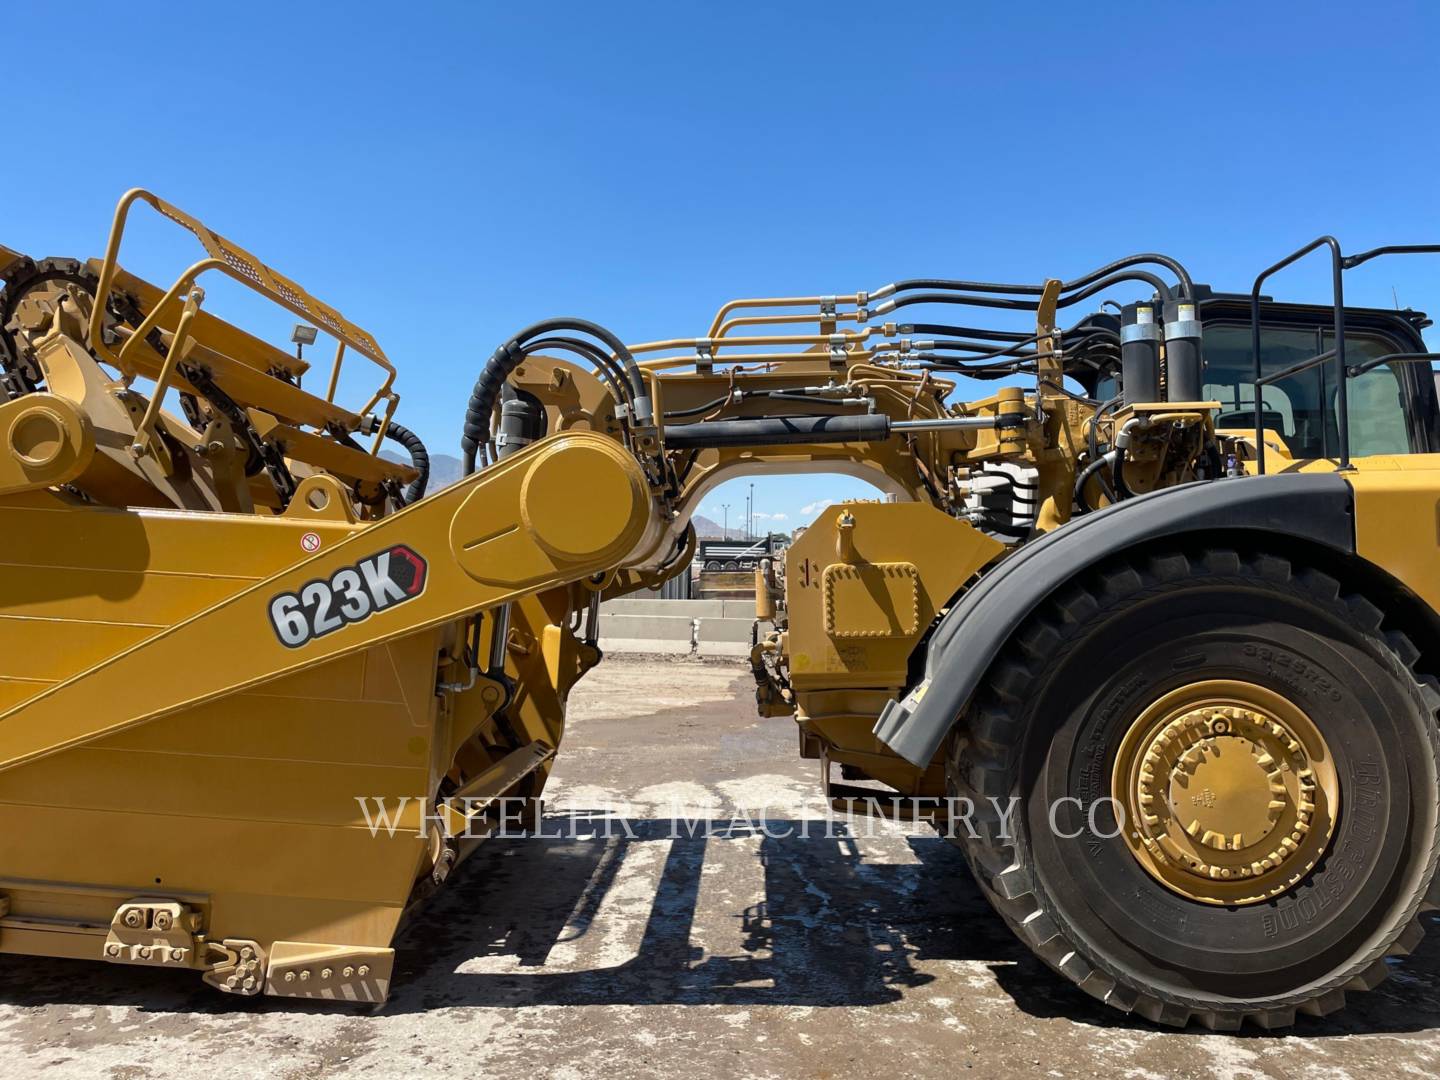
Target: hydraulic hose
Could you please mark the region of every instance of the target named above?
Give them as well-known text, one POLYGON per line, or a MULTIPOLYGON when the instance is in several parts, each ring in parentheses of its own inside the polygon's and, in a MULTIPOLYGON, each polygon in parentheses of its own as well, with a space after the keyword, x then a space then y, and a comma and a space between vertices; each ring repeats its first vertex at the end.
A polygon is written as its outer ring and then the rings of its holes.
POLYGON ((1007 331, 942 324, 917 323, 915 324, 903 324, 898 327, 898 333, 906 335, 949 335, 994 341, 1020 341, 1026 339, 1028 335, 1020 331, 1007 331))
POLYGON ((1085 489, 1090 479, 1107 466, 1113 467, 1114 463, 1113 459, 1119 451, 1112 451, 1103 455, 1097 456, 1086 465, 1077 476, 1075 483, 1073 496, 1074 502, 1082 514, 1092 512, 1095 508, 1090 505, 1085 494, 1085 489))
POLYGON ((1121 404, 1124 396, 1116 395, 1099 405, 1092 417, 1088 435, 1088 447, 1090 455, 1093 459, 1099 456, 1098 447, 1098 426, 1106 413, 1121 404))
POLYGON ((928 342, 922 348, 935 350, 968 352, 976 354, 965 358, 965 362, 975 362, 1011 356, 1022 357, 1026 355, 1017 351, 1034 344, 1038 341, 1039 335, 1031 335, 1023 339, 997 347, 962 341, 941 339, 928 342))
POLYGON ((940 357, 923 354, 918 354, 918 363, 912 365, 915 369, 940 373, 957 374, 979 381, 986 381, 1014 375, 1034 373, 1035 365, 1028 361, 1019 361, 972 366, 970 367, 947 361, 940 357))
POLYGON ((420 474, 405 490, 402 497, 405 506, 423 499, 427 487, 430 473, 430 461, 427 449, 418 435, 392 420, 385 428, 385 437, 400 443, 409 454, 412 466, 420 474))
POLYGON ((1112 452, 1111 478, 1114 486, 1117 501, 1121 501, 1133 495, 1126 483, 1124 477, 1125 449, 1117 444, 1116 448, 1112 452))
POLYGON ((602 349, 582 339, 562 336, 549 336, 529 343, 526 347, 526 355, 533 355, 549 348, 555 348, 570 352, 587 360, 594 366, 610 388, 618 403, 633 404, 633 389, 626 375, 611 356, 602 349))
POLYGON ((1127 281, 1137 281, 1152 285, 1162 301, 1168 301, 1173 295, 1169 286, 1159 278, 1149 272, 1131 269, 1119 271, 1092 284, 1074 293, 1062 297, 1057 306, 1063 308, 1080 302, 1091 297, 1115 284, 1127 281))
MULTIPOLYGON (((919 304, 952 304, 996 308, 1008 310, 1035 311, 1039 309, 1039 302, 1011 297, 943 292, 924 292, 887 299, 871 310, 874 316, 881 316, 899 308, 919 304)), ((1115 284, 1126 281, 1139 281, 1151 285, 1165 302, 1171 298, 1171 289, 1159 277, 1146 271, 1129 269, 1118 271, 1094 282, 1076 292, 1062 295, 1056 304, 1058 308, 1069 307, 1115 284)))
POLYGON ((815 393, 806 393, 795 390, 768 390, 743 392, 724 395, 699 405, 664 412, 663 417, 665 421, 704 415, 733 402, 761 400, 799 401, 811 405, 851 406, 864 403, 863 399, 825 397, 815 393))
POLYGON ((1116 436, 1114 448, 1106 454, 1096 457, 1082 469, 1076 480, 1074 490, 1074 501, 1083 513, 1093 510, 1084 494, 1084 489, 1090 478, 1109 464, 1116 502, 1131 497, 1135 494, 1125 483, 1124 468, 1127 451, 1132 439, 1132 432, 1138 427, 1149 425, 1149 419, 1138 417, 1127 421, 1116 436))
POLYGON ((1070 400, 1092 407, 1098 407, 1101 402, 1070 390, 1054 381, 1046 379, 1042 380, 1042 384, 1070 400))
POLYGON ((473 473, 479 447, 488 440, 492 413, 501 388, 529 353, 528 345, 536 339, 560 331, 576 331, 594 337, 608 347, 623 368, 632 390, 634 419, 639 424, 649 424, 652 420, 650 400, 638 365, 627 347, 610 331, 590 321, 576 318, 562 317, 542 321, 531 325, 496 349, 478 376, 467 407, 461 443, 464 474, 473 473))
MULTIPOLYGON (((882 299, 894 293, 916 289, 934 289, 963 292, 1021 295, 1042 295, 1043 285, 963 281, 944 279, 908 279, 884 287, 869 294, 872 299, 882 299)), ((1117 271, 1139 265, 1150 264, 1164 267, 1174 274, 1180 284, 1182 296, 1194 297, 1193 281, 1184 266, 1171 257, 1155 253, 1138 253, 1102 266, 1078 278, 1062 283, 1061 292, 1065 294, 1092 284, 1098 280, 1117 271)))
MULTIPOLYGON (((946 339, 937 339, 928 341, 912 342, 912 346, 922 351, 953 351, 974 353, 978 355, 965 358, 965 362, 978 361, 996 357, 1013 356, 1024 358, 1036 354, 1015 351, 1038 342, 1038 335, 1034 335, 1001 348, 993 348, 983 343, 946 339)), ((1092 330, 1067 340, 1065 331, 1060 335, 1067 351, 1075 349, 1099 338, 1114 340, 1115 335, 1102 330, 1092 330)))
POLYGON ((1132 432, 1138 427, 1148 426, 1150 421, 1143 417, 1136 417, 1126 421, 1114 439, 1113 461, 1111 473, 1117 501, 1132 497, 1136 494, 1125 483, 1124 470, 1127 451, 1132 439, 1132 432))
POLYGON ((703 415, 723 406, 732 399, 729 394, 696 406, 683 409, 665 411, 663 418, 669 420, 703 415))

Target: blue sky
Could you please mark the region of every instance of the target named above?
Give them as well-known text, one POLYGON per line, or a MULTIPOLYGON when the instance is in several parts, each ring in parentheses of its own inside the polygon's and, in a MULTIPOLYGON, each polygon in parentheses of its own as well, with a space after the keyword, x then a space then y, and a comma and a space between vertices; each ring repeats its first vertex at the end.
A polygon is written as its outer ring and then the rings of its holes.
MULTIPOLYGON (((1132 250, 1166 250, 1216 287, 1246 289, 1258 270, 1321 232, 1333 231, 1347 248, 1438 239, 1435 57, 1440 8, 1422 4, 1327 5, 745 4, 240 3, 180 6, 141 3, 9 6, 0 19, 0 45, 13 81, 6 169, 0 170, 0 241, 34 255, 100 255, 115 199, 129 186, 146 186, 198 215, 373 331, 401 370, 402 418, 435 449, 455 453, 464 402, 482 360, 512 331, 547 314, 582 314, 633 340, 700 334, 723 299, 739 295, 854 292, 906 276, 1065 278, 1132 250)), ((1353 301, 1440 311, 1440 260, 1385 261, 1346 279, 1353 301)), ((788 527, 805 522, 820 502, 871 490, 841 477, 757 479, 757 510, 788 527)), ((146 277, 172 279, 192 252, 158 222, 138 223, 123 262, 146 277)), ((212 306, 283 340, 291 320, 215 287, 212 306)), ((1293 271, 1275 291, 1297 299, 1323 299, 1327 282, 1320 262, 1293 271)), ((702 512, 744 505, 746 479, 716 491, 702 512)))

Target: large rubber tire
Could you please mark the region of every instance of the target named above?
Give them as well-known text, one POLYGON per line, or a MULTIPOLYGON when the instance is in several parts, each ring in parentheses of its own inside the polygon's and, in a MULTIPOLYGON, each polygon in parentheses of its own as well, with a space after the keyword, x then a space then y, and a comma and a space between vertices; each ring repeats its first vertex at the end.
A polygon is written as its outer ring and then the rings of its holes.
POLYGON ((1247 1021, 1269 1028, 1291 1024, 1297 1010, 1319 1016, 1344 1005, 1346 991, 1372 988, 1387 975, 1386 958, 1409 953, 1424 934, 1416 914, 1434 906, 1440 754, 1435 716, 1440 699, 1435 680, 1416 671, 1417 651, 1404 635, 1385 629, 1379 608, 1326 574, 1270 554, 1226 550, 1152 552, 1111 563, 1060 590, 1018 631, 1001 654, 948 745, 947 774, 951 796, 974 799, 976 839, 956 829, 978 883, 1008 924, 1047 964, 1098 999, 1161 1024, 1235 1030, 1247 1021), (1332 749, 1341 790, 1339 818, 1326 853, 1302 881, 1270 900, 1231 907, 1201 903, 1170 890, 1145 871, 1116 830, 1112 804, 1102 804, 1091 829, 1080 813, 1056 815, 1062 831, 1084 830, 1076 839, 1061 838, 1049 825, 1049 804, 1068 795, 1089 805, 1109 798, 1117 746, 1131 719, 1169 689, 1204 678, 1244 679, 1284 694, 1309 715, 1332 749), (987 800, 1020 797, 1006 828, 987 800))

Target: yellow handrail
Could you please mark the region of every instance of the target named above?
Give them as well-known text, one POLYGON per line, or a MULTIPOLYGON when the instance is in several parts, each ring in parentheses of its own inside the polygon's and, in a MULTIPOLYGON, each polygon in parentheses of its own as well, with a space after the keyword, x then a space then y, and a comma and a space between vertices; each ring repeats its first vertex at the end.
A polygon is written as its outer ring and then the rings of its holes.
MULTIPOLYGON (((143 337, 158 324, 159 313, 166 309, 204 273, 214 270, 226 275, 301 318, 319 325, 339 341, 334 376, 338 376, 339 357, 347 346, 381 368, 385 378, 362 414, 381 399, 390 395, 396 372, 373 337, 291 280, 273 270, 244 249, 213 232, 199 220, 148 191, 137 188, 124 193, 117 206, 99 276, 97 298, 109 295, 118 266, 117 258, 130 208, 138 201, 144 201, 161 214, 188 230, 199 240, 208 257, 191 265, 176 281, 143 322, 135 336, 143 337)), ((90 317, 89 338, 95 352, 132 378, 121 359, 103 340, 104 302, 97 302, 90 317)))

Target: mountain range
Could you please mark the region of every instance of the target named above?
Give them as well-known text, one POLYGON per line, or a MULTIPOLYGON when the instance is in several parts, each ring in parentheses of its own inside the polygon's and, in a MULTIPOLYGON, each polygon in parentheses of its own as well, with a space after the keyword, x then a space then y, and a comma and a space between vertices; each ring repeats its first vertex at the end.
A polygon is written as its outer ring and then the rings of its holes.
POLYGON ((697 537, 703 539, 745 539, 745 534, 743 528, 736 528, 722 529, 721 525, 702 515, 696 514, 691 519, 696 531, 697 537))
MULTIPOLYGON (((430 456, 430 477, 427 487, 427 492, 432 493, 455 482, 461 478, 462 463, 459 458, 449 454, 431 452, 430 456)), ((387 448, 381 451, 381 457, 394 462, 408 464, 409 460, 408 455, 387 448)))

